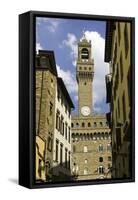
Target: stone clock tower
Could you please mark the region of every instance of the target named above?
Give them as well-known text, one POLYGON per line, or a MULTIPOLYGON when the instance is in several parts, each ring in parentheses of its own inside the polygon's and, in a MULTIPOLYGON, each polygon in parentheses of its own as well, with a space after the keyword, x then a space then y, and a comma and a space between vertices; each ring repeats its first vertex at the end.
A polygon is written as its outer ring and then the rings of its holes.
POLYGON ((95 114, 93 107, 93 92, 92 87, 93 89, 94 67, 94 61, 92 58, 92 48, 91 41, 86 40, 85 33, 82 38, 78 44, 78 54, 76 70, 76 75, 78 86, 78 115, 72 115, 71 133, 72 135, 72 160, 71 169, 72 177, 74 177, 74 180, 85 180, 96 179, 111 178, 112 155, 111 146, 111 132, 109 126, 107 122, 105 113, 101 114, 95 114))
POLYGON ((78 57, 77 62, 76 75, 78 86, 78 97, 79 103, 78 101, 79 107, 79 116, 84 116, 82 117, 88 116, 92 114, 92 84, 94 73, 94 62, 92 58, 91 43, 91 41, 88 41, 85 37, 85 35, 83 35, 83 37, 78 44, 78 57))

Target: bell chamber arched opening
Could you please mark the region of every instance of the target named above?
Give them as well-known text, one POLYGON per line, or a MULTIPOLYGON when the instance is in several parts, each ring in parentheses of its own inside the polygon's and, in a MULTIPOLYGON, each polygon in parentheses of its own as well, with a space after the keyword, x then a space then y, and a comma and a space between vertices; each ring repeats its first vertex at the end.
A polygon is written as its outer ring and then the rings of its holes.
POLYGON ((89 59, 89 52, 87 48, 83 48, 81 52, 81 59, 89 59))

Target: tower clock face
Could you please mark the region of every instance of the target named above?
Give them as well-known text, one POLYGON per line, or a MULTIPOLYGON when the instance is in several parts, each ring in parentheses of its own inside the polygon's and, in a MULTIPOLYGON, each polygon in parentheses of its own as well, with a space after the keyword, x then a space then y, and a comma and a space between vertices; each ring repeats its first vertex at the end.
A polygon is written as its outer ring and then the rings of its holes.
POLYGON ((90 108, 87 106, 83 106, 81 109, 81 111, 82 115, 86 116, 90 115, 90 108))

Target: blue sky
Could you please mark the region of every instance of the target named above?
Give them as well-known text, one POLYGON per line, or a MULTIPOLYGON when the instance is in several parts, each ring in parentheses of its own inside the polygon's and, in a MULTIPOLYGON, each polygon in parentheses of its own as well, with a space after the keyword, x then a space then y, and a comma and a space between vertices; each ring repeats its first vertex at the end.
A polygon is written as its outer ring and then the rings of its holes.
POLYGON ((84 30, 87 40, 91 40, 92 46, 92 56, 95 64, 94 69, 95 75, 94 73, 93 90, 93 97, 94 101, 93 106, 93 111, 96 113, 101 113, 108 112, 109 108, 105 100, 106 95, 105 86, 105 76, 108 72, 108 64, 104 63, 104 59, 105 27, 105 22, 101 21, 86 20, 66 19, 46 18, 40 17, 36 19, 36 49, 53 50, 55 55, 56 64, 57 64, 58 75, 63 78, 65 84, 69 92, 75 106, 75 112, 77 112, 78 102, 78 97, 76 77, 76 69, 77 47, 77 43, 82 37, 84 30))

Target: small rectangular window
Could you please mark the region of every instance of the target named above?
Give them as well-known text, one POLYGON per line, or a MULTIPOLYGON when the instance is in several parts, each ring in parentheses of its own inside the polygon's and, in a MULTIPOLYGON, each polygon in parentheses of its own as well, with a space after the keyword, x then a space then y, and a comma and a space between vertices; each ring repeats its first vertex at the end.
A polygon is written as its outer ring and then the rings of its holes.
POLYGON ((103 166, 99 166, 98 168, 99 174, 103 174, 104 173, 104 169, 103 166))
POLYGON ((107 144, 107 151, 111 151, 112 149, 111 144, 107 144))
POLYGON ((71 138, 70 133, 70 127, 68 127, 68 141, 70 144, 70 136, 71 138))
POLYGON ((60 163, 62 166, 63 160, 63 144, 60 144, 60 163))
POLYGON ((49 135, 47 144, 47 148, 51 153, 52 149, 52 139, 49 135))
POLYGON ((64 125, 63 121, 64 119, 62 115, 61 114, 60 127, 60 131, 63 136, 64 134, 64 125))
POLYGON ((111 161, 111 156, 108 156, 108 161, 111 161))
POLYGON ((65 138, 67 141, 67 121, 65 124, 65 138))
POLYGON ((99 152, 103 152, 103 145, 101 143, 99 146, 99 152))
POLYGON ((60 141, 56 140, 56 154, 55 159, 58 163, 58 154, 59 142, 60 141))
POLYGON ((71 154, 69 150, 68 157, 68 167, 70 170, 70 156, 71 154))
POLYGON ((89 151, 88 150, 87 146, 84 146, 84 151, 85 153, 89 151))
POLYGON ((65 149, 65 167, 67 168, 68 167, 67 164, 67 153, 68 151, 66 147, 65 149))
POLYGON ((52 115, 53 109, 53 105, 50 101, 49 113, 51 115, 52 115))
POLYGON ((100 157, 99 160, 99 162, 103 162, 103 157, 100 157))
POLYGON ((56 129, 58 129, 58 125, 59 115, 57 111, 56 116, 56 129))
POLYGON ((86 165, 88 162, 88 160, 86 158, 84 162, 86 165))

